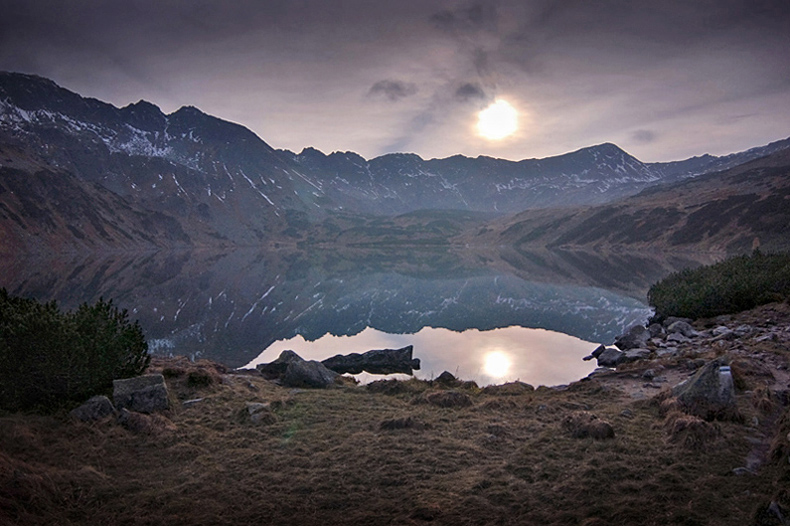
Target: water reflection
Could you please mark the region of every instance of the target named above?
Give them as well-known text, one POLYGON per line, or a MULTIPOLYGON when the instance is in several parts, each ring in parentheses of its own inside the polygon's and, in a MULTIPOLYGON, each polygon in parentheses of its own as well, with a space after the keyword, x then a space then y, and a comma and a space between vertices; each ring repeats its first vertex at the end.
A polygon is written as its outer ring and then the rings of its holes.
MULTIPOLYGON (((74 254, 59 256, 0 259, 0 285, 12 293, 47 301, 55 299, 65 308, 74 309, 81 303, 109 297, 140 321, 154 353, 213 359, 232 367, 241 367, 276 342, 300 336, 309 341, 328 335, 360 335, 370 327, 393 336, 421 334, 423 327, 442 327, 450 331, 435 330, 437 354, 453 356, 452 363, 432 364, 425 355, 424 371, 439 373, 462 368, 469 377, 496 378, 505 368, 505 357, 510 361, 510 371, 523 371, 520 347, 510 340, 494 346, 498 328, 513 326, 554 330, 590 342, 609 343, 630 324, 646 320, 650 312, 643 299, 651 282, 691 262, 673 256, 673 260, 626 255, 608 256, 544 251, 534 254, 509 250, 455 251, 446 248, 392 250, 347 248, 340 250, 296 250, 271 252, 247 248, 225 252, 199 251, 167 251, 147 253, 74 254), (456 332, 471 338, 473 328, 493 336, 473 348, 455 339, 456 332), (503 354, 487 366, 483 356, 497 351, 503 354), (477 361, 455 351, 457 346, 477 361)), ((380 335, 376 343, 336 351, 340 354, 404 346, 380 335)), ((561 369, 560 349, 552 351, 561 369)), ((523 372, 507 373, 503 378, 518 377, 523 372)), ((544 381, 564 383, 561 378, 544 381)))
MULTIPOLYGON (((314 341, 307 341, 301 335, 275 342, 244 367, 252 367, 275 360, 283 350, 292 350, 305 359, 321 361, 337 354, 360 353, 371 349, 398 348, 414 345, 414 357, 421 359, 421 369, 413 372, 415 377, 430 380, 445 370, 464 380, 474 380, 481 386, 519 380, 536 385, 556 385, 569 383, 589 374, 595 367, 594 362, 584 362, 581 358, 589 354, 598 344, 557 332, 519 327, 511 327, 482 331, 475 329, 456 332, 447 329, 426 327, 414 334, 392 334, 369 328, 354 336, 340 336, 326 335, 314 341)), ((355 376, 363 382, 381 378, 381 376, 364 373, 355 376)), ((408 375, 391 375, 387 377, 408 378, 408 375)))

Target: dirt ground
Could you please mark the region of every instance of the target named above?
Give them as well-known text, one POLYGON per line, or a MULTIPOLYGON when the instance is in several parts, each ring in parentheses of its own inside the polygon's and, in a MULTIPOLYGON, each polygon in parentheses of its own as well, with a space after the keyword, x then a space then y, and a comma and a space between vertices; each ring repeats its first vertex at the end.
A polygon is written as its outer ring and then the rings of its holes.
POLYGON ((442 386, 423 381, 383 382, 360 386, 348 382, 326 390, 287 389, 253 374, 235 372, 207 362, 190 363, 185 359, 155 360, 150 370, 165 373, 173 407, 161 414, 140 417, 135 426, 121 426, 113 415, 89 424, 67 416, 0 415, 0 525, 129 524, 228 524, 557 525, 564 524, 719 525, 781 524, 779 516, 790 510, 790 419, 787 415, 790 347, 790 307, 776 303, 726 319, 702 320, 694 325, 703 334, 718 326, 753 328, 746 337, 715 341, 709 336, 679 345, 675 355, 628 364, 561 388, 532 388, 518 383, 483 389, 472 386, 442 386), (723 356, 731 359, 737 391, 738 418, 709 422, 680 413, 669 404, 668 388, 689 377, 704 361, 723 356), (581 432, 574 422, 595 422, 603 434, 581 432))

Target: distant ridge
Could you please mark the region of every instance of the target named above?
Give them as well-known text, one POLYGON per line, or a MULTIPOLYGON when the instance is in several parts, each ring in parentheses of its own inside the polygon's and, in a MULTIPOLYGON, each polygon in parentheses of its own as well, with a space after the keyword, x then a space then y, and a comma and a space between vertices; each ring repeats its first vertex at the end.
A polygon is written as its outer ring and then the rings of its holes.
POLYGON ((671 163, 643 163, 610 142, 547 158, 512 161, 482 156, 424 160, 415 154, 394 153, 367 160, 353 152, 325 154, 309 146, 298 153, 274 149, 245 127, 206 114, 189 105, 167 115, 151 102, 141 101, 119 108, 95 99, 84 98, 40 76, 0 72, 0 229, 4 250, 42 250, 54 246, 70 250, 92 250, 147 246, 151 247, 291 244, 310 241, 310 225, 322 224, 338 214, 399 215, 421 210, 460 210, 490 214, 514 214, 525 210, 606 204, 656 185, 671 183, 741 164, 790 147, 790 139, 723 157, 704 156, 671 163), (66 202, 50 194, 55 180, 70 201, 66 202))

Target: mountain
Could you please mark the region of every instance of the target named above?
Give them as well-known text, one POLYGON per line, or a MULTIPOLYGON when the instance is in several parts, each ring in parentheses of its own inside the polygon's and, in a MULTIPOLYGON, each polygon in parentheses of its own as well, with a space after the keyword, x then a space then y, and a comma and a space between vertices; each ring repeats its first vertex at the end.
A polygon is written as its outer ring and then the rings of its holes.
POLYGON ((722 171, 695 177, 671 184, 653 186, 634 196, 602 206, 567 209, 526 211, 514 216, 491 221, 474 234, 466 233, 457 240, 469 244, 492 245, 511 245, 523 251, 536 246, 572 249, 612 250, 624 246, 631 250, 662 250, 743 253, 757 247, 769 250, 790 250, 790 149, 780 149, 771 154, 722 171))
POLYGON ((400 216, 395 223, 407 225, 394 237, 401 242, 434 242, 484 218, 473 214, 514 214, 530 209, 607 204, 655 185, 683 180, 789 148, 790 139, 725 157, 704 156, 674 163, 643 163, 613 144, 602 144, 555 157, 512 161, 480 156, 425 160, 414 154, 396 153, 367 160, 352 152, 323 153, 310 147, 299 153, 276 150, 243 126, 218 119, 187 105, 168 115, 151 103, 141 101, 121 108, 75 94, 42 77, 13 73, 0 74, 0 252, 141 249, 169 247, 294 245, 299 242, 319 241, 363 233, 365 244, 392 233, 393 224, 373 216, 400 216), (461 210, 474 215, 448 217, 422 212, 426 210, 461 210))

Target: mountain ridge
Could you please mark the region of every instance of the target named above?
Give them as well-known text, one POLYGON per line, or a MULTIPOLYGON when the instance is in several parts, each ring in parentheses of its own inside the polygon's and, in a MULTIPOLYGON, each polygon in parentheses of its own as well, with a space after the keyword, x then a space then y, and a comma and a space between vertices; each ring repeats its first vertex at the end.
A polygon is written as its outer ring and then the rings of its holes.
POLYGON ((368 224, 368 232, 379 231, 375 217, 398 216, 420 210, 459 210, 506 215, 531 209, 602 205, 636 194, 649 187, 681 181, 790 147, 790 138, 724 157, 702 156, 672 163, 644 163, 610 142, 551 157, 513 161, 484 156, 473 158, 461 155, 425 160, 413 153, 391 153, 368 160, 351 151, 326 154, 308 146, 299 153, 275 149, 244 126, 211 116, 190 105, 165 115, 155 104, 142 100, 119 108, 72 92, 43 77, 13 73, 0 74, 0 220, 4 232, 2 252, 23 251, 53 243, 78 250, 147 247, 292 244, 316 238, 310 232, 314 225, 330 225, 338 217, 348 225, 368 224), (43 183, 59 174, 68 185, 74 202, 118 202, 121 221, 104 225, 121 236, 99 236, 90 244, 67 227, 72 208, 47 198, 43 183), (11 174, 33 176, 29 188, 16 184, 14 192, 28 192, 25 203, 41 201, 40 211, 21 223, 12 218, 25 216, 24 206, 2 181, 11 174), (141 223, 140 215, 148 212, 160 224, 141 223), (171 232, 170 236, 140 236, 144 231, 171 232))

